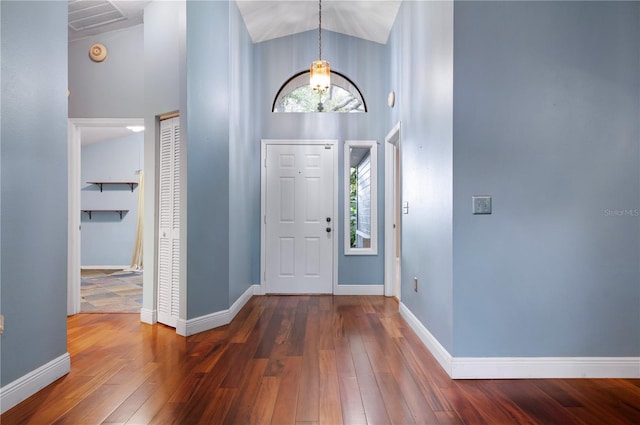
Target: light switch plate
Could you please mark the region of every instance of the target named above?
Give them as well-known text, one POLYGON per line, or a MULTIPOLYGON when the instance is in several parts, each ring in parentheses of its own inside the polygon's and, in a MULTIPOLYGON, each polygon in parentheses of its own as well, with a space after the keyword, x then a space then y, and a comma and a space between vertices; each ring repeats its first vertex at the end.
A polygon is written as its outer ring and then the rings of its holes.
POLYGON ((409 206, 408 202, 404 201, 406 202, 402 202, 402 210, 403 214, 408 214, 409 212, 409 206))
POLYGON ((491 196, 472 196, 472 205, 473 209, 472 212, 474 215, 485 214, 492 214, 492 200, 491 196))

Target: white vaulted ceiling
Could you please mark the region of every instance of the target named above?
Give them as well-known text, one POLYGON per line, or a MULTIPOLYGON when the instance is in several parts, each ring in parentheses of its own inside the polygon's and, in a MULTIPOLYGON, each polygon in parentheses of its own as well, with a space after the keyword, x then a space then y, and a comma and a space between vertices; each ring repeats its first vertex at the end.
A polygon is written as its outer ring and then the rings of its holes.
MULTIPOLYGON (((316 29, 318 25, 318 0, 235 0, 252 39, 256 43, 280 37, 316 29)), ((324 29, 384 44, 388 38, 402 0, 322 0, 322 25, 324 29)), ((74 40, 136 25, 143 23, 143 9, 152 1, 128 0, 70 0, 69 5, 69 41, 74 40)))
MULTIPOLYGON (((318 28, 318 1, 312 0, 236 0, 239 9, 252 39, 256 43, 318 28)), ((322 28, 328 30, 384 44, 386 43, 397 14, 401 0, 322 0, 322 28)))

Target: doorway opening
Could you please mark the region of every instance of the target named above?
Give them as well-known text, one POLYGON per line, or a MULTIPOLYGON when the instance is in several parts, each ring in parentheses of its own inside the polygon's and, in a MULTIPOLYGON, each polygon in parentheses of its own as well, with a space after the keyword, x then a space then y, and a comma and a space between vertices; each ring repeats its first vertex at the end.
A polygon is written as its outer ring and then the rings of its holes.
POLYGON ((143 162, 144 132, 135 132, 145 128, 143 119, 69 119, 68 132, 68 292, 67 314, 71 315, 83 312, 140 312, 142 304, 141 219, 137 214, 141 211, 143 184, 143 162))
POLYGON ((385 138, 385 265, 384 286, 385 296, 391 296, 397 298, 400 302, 401 294, 400 286, 401 278, 401 192, 401 125, 399 121, 385 138))

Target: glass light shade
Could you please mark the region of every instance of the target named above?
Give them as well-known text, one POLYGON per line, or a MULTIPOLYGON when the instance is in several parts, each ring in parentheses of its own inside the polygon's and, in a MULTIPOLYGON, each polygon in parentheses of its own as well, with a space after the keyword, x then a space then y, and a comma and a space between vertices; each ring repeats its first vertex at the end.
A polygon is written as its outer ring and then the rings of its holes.
POLYGON ((317 93, 322 93, 330 88, 330 65, 328 61, 324 60, 320 60, 312 62, 310 69, 310 85, 313 91, 317 93))

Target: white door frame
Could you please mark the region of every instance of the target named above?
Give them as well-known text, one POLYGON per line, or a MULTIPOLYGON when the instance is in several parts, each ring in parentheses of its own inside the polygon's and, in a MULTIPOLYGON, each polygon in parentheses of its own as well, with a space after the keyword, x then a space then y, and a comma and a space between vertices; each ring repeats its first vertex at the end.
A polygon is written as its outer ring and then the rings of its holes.
POLYGON ((400 264, 396 264, 396 247, 397 241, 396 237, 401 218, 398 212, 401 195, 397 189, 400 187, 401 182, 397 180, 397 176, 401 176, 400 170, 396 170, 396 164, 400 164, 399 168, 401 168, 400 153, 401 143, 401 124, 399 121, 385 138, 385 249, 385 255, 384 292, 385 296, 395 296, 399 301, 401 298, 400 279, 396 280, 396 276, 400 276, 400 264))
POLYGON ((265 278, 266 262, 266 228, 265 224, 266 210, 266 157, 268 145, 332 145, 334 167, 333 202, 334 232, 332 239, 333 262, 332 285, 334 295, 337 290, 338 266, 338 244, 339 236, 338 195, 338 182, 339 178, 338 155, 338 140, 324 140, 266 139, 262 139, 261 144, 261 159, 260 163, 261 173, 261 251, 260 290, 255 294, 265 294, 267 289, 265 278))
POLYGON ((80 228, 81 218, 80 214, 81 206, 81 138, 80 129, 84 127, 120 127, 144 125, 144 120, 135 118, 69 118, 68 123, 68 241, 67 278, 67 315, 79 314, 81 305, 80 288, 81 248, 81 237, 80 228))

